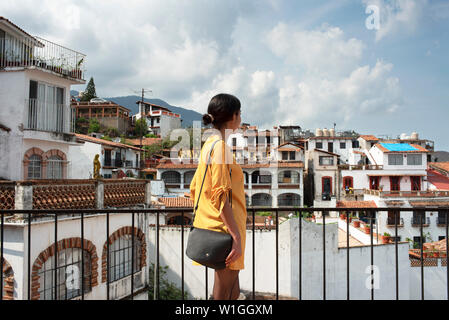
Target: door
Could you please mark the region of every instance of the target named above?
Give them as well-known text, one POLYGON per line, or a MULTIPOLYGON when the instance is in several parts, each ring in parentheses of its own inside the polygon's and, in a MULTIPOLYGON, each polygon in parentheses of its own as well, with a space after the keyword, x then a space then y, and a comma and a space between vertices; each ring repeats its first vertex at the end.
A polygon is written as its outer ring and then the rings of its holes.
POLYGON ((334 153, 333 152, 333 142, 328 142, 328 152, 334 153))
POLYGON ((332 182, 331 177, 323 177, 322 180, 322 193, 330 195, 332 192, 332 182))
POLYGON ((370 190, 379 190, 379 177, 373 176, 371 176, 370 179, 370 190))
POLYGON ((390 179, 390 190, 393 191, 400 191, 400 177, 396 176, 391 176, 390 179))
POLYGON ((411 179, 411 190, 414 191, 420 191, 421 189, 421 177, 417 176, 412 176, 411 179))
POLYGON ((105 153, 104 162, 104 166, 111 166, 111 150, 107 150, 106 148, 105 153))

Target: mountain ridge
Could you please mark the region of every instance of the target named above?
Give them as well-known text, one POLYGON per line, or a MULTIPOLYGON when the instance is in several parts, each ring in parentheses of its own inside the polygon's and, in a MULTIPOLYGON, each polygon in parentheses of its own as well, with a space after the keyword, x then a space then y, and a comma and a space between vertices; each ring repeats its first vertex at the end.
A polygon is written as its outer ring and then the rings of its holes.
MULTIPOLYGON (((193 110, 182 107, 174 106, 161 99, 157 98, 153 98, 149 99, 144 97, 144 102, 152 103, 153 104, 168 108, 173 112, 181 115, 182 123, 182 127, 185 128, 193 126, 193 121, 201 121, 203 115, 193 110)), ((102 99, 104 99, 118 104, 129 109, 133 115, 139 113, 139 108, 136 102, 141 101, 141 97, 134 95, 129 96, 106 97, 102 99)), ((77 96, 79 92, 72 90, 70 95, 77 96)))

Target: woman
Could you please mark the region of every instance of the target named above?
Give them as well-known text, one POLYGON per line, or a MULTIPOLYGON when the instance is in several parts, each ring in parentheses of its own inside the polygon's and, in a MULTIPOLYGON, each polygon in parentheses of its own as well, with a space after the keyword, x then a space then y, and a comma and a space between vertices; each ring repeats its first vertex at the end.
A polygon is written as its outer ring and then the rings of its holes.
POLYGON ((246 235, 246 204, 242 169, 236 162, 230 149, 225 142, 230 134, 239 128, 241 123, 240 102, 236 97, 228 94, 219 94, 211 99, 208 108, 208 113, 203 116, 204 125, 212 124, 217 133, 209 137, 204 144, 201 153, 201 159, 190 186, 191 197, 196 205, 198 194, 205 171, 207 161, 212 145, 217 140, 221 140, 214 145, 211 157, 210 166, 206 176, 194 222, 194 227, 229 233, 233 240, 231 251, 226 259, 226 269, 216 270, 214 279, 213 300, 237 300, 240 294, 239 279, 239 271, 244 268, 244 255, 246 235))

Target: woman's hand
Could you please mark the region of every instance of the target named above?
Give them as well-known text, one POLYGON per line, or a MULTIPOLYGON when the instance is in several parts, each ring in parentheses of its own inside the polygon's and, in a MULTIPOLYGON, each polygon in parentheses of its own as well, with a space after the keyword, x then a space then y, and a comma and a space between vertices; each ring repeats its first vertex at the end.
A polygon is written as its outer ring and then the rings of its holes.
POLYGON ((241 244, 240 237, 235 237, 231 238, 233 239, 232 247, 231 251, 225 261, 226 265, 227 269, 228 268, 230 264, 237 260, 242 254, 242 249, 241 244))

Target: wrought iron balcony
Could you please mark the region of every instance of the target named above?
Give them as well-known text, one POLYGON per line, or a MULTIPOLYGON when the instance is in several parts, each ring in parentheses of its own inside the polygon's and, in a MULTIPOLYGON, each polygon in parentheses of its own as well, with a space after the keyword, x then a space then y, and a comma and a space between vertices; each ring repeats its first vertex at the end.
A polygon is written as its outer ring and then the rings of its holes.
POLYGON ((86 56, 85 55, 52 42, 39 37, 30 37, 24 38, 0 38, 0 69, 25 68, 31 68, 39 69, 55 73, 66 78, 75 80, 77 82, 84 83, 85 67, 86 56))

